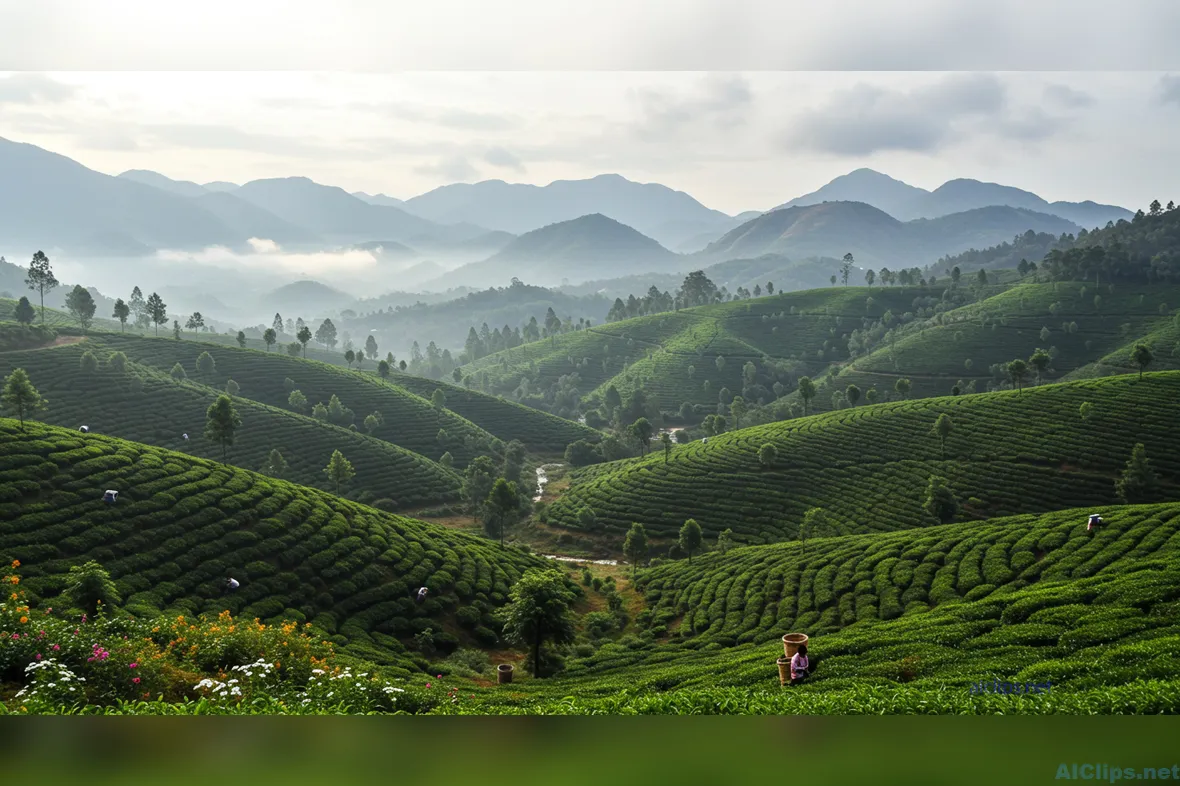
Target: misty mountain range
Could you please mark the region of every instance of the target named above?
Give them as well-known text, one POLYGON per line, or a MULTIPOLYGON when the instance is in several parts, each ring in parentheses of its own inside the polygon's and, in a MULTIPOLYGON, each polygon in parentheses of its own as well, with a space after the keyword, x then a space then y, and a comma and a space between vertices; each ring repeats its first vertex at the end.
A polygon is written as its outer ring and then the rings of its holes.
POLYGON ((960 178, 929 192, 867 169, 859 169, 764 213, 752 211, 734 217, 706 207, 689 195, 658 184, 637 183, 613 174, 536 186, 492 181, 444 186, 404 201, 382 194, 352 193, 302 177, 270 178, 245 183, 176 181, 149 170, 132 170, 112 177, 35 146, 0 140, 0 252, 20 260, 37 248, 60 249, 73 256, 146 257, 158 250, 196 251, 216 245, 251 253, 251 239, 269 239, 286 251, 360 249, 371 252, 386 272, 412 270, 411 280, 398 285, 436 287, 507 285, 512 277, 548 287, 648 272, 672 274, 731 259, 773 255, 793 258, 838 257, 849 251, 866 265, 921 266, 945 255, 996 244, 1029 230, 1062 234, 1132 216, 1130 210, 1092 203, 1049 202, 1021 189, 960 178))

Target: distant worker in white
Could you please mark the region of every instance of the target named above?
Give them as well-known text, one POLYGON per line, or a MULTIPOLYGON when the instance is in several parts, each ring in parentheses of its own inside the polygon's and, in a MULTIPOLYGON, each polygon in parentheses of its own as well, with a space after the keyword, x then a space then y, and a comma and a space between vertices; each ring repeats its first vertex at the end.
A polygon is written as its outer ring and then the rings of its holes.
POLYGON ((234 592, 240 587, 240 583, 235 578, 229 577, 226 583, 226 588, 227 592, 234 592))
POLYGON ((103 501, 108 504, 115 504, 117 500, 119 492, 116 490, 106 490, 103 496, 103 501))
POLYGON ((1100 526, 1104 524, 1104 522, 1099 514, 1091 514, 1087 526, 1087 533, 1091 535, 1095 534, 1100 526))
POLYGON ((427 595, 428 591, 427 587, 423 586, 417 592, 416 599, 418 603, 422 603, 425 599, 427 595))

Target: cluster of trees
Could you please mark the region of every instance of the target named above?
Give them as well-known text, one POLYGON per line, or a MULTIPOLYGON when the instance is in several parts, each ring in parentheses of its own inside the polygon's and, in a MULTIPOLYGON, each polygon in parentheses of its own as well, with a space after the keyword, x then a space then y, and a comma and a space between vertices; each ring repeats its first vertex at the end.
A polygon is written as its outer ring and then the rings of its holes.
POLYGON ((534 477, 525 474, 526 449, 519 440, 513 440, 506 445, 502 461, 497 463, 496 457, 487 455, 477 456, 467 467, 464 473, 461 492, 474 521, 482 520, 486 533, 498 539, 503 547, 505 533, 519 518, 531 511, 536 485, 534 477))

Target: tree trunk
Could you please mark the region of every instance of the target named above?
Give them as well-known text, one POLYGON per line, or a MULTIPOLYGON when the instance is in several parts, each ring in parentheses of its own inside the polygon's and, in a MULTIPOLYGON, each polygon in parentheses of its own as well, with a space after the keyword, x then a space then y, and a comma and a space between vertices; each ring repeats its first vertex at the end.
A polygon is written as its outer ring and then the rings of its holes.
POLYGON ((534 656, 533 671, 534 677, 538 677, 540 671, 539 654, 542 637, 541 626, 538 624, 535 631, 533 652, 534 656))

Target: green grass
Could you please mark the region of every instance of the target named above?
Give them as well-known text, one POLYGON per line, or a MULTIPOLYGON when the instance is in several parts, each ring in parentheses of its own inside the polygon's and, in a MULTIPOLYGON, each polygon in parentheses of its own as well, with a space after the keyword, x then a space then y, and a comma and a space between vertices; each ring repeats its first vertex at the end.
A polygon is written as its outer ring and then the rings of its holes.
MULTIPOLYGON (((72 429, 88 424, 93 433, 118 437, 220 461, 221 447, 203 438, 207 409, 221 392, 192 381, 178 382, 162 372, 134 364, 122 376, 108 367, 106 352, 97 353, 102 362, 97 372, 85 375, 80 369, 80 356, 89 348, 89 341, 74 345, 0 354, 0 378, 8 375, 15 368, 25 368, 34 386, 49 400, 49 407, 35 416, 38 420, 72 429), (142 392, 132 392, 131 377, 142 379, 142 392)), ((231 464, 258 471, 272 449, 279 449, 290 468, 284 479, 305 485, 334 490, 323 471, 333 451, 338 449, 352 463, 357 475, 340 489, 341 495, 366 502, 385 500, 383 506, 403 508, 457 499, 461 480, 455 472, 396 445, 302 415, 237 397, 234 404, 243 423, 227 456, 231 464)))
POLYGON ((473 638, 491 646, 497 640, 492 614, 522 571, 544 560, 472 535, 395 516, 318 491, 203 459, 103 436, 85 435, 32 422, 21 432, 15 420, 1 419, 0 428, 0 562, 18 559, 33 601, 60 593, 69 567, 89 559, 99 560, 115 579, 128 611, 147 617, 162 611, 192 614, 227 610, 247 618, 309 620, 359 656, 383 664, 406 658, 403 642, 427 626, 446 633, 451 646, 473 638), (226 575, 240 579, 243 587, 230 597, 220 594, 226 575), (415 604, 410 593, 423 584, 432 590, 425 604, 415 604), (121 491, 117 505, 105 505, 100 498, 107 487, 121 491))
POLYGON ((319 401, 326 404, 334 393, 343 404, 354 411, 358 429, 365 417, 375 411, 380 412, 386 422, 373 431, 373 436, 437 461, 446 451, 451 453, 457 466, 464 466, 477 455, 502 449, 503 442, 470 421, 450 411, 433 409, 428 400, 386 383, 369 374, 349 371, 316 361, 290 357, 284 354, 166 338, 142 338, 104 334, 92 336, 90 340, 105 351, 121 350, 132 360, 167 372, 178 362, 190 377, 200 379, 196 366, 197 357, 206 350, 214 358, 216 369, 205 382, 222 390, 229 378, 239 383, 241 396, 281 409, 288 409, 289 392, 284 380, 290 378, 307 399, 310 407, 319 401), (446 430, 446 441, 439 442, 439 428, 446 430))
POLYGON ((1074 370, 1067 375, 1066 379, 1081 379, 1120 374, 1138 373, 1139 368, 1131 361, 1131 352, 1136 344, 1144 343, 1151 347, 1154 358, 1149 368, 1153 370, 1180 370, 1180 316, 1171 319, 1157 321, 1154 331, 1138 336, 1095 362, 1074 370))
POLYGON ((865 406, 748 428, 672 449, 669 464, 658 449, 645 458, 620 461, 574 471, 568 492, 548 508, 549 522, 575 529, 583 506, 595 511, 599 527, 620 535, 634 522, 641 522, 653 536, 673 537, 686 518, 695 518, 710 539, 729 527, 739 540, 756 543, 795 537, 806 510, 823 507, 840 532, 890 531, 933 523, 922 504, 930 475, 944 475, 963 505, 963 519, 1051 510, 1082 505, 1112 504, 1115 500, 1114 481, 1137 442, 1143 442, 1167 495, 1180 492, 1174 480, 1180 470, 1180 421, 1174 413, 1180 388, 1180 373, 1164 372, 1136 378, 1119 377, 984 394, 865 406), (944 461, 931 428, 940 413, 948 413, 954 424, 944 461), (760 466, 757 452, 767 442, 777 447, 778 459, 773 469, 760 466), (1078 408, 1088 400, 1094 407, 1090 423, 1082 422, 1078 408))
POLYGON ((494 396, 443 382, 400 373, 391 376, 389 381, 394 385, 429 400, 435 389, 441 389, 446 397, 448 409, 478 425, 505 442, 518 438, 530 450, 549 453, 561 453, 569 443, 579 440, 596 441, 601 435, 596 431, 573 421, 568 420, 494 396))

